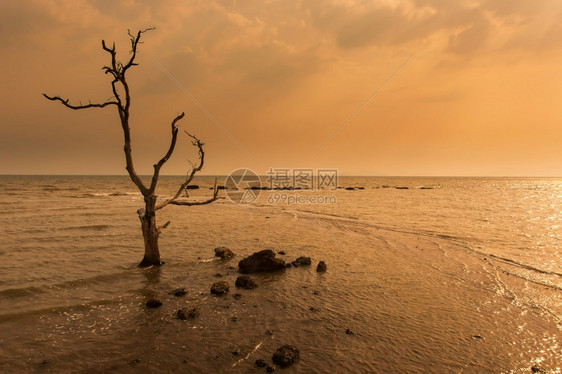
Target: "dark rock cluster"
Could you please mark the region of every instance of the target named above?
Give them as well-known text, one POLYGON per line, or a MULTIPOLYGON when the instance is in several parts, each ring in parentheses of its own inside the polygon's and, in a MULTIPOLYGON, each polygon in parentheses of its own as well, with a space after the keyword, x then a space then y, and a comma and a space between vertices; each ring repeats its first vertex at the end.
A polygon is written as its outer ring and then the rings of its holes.
POLYGON ((285 268, 285 261, 281 259, 276 258, 276 253, 269 249, 267 249, 255 253, 250 256, 245 258, 238 263, 240 273, 246 273, 269 272, 281 270, 285 268))
MULTIPOLYGON (((267 249, 255 253, 241 260, 238 265, 238 269, 240 273, 247 274, 265 272, 273 272, 285 269, 287 267, 301 267, 310 266, 312 262, 311 258, 306 256, 300 256, 295 260, 286 264, 284 260, 276 258, 276 254, 271 250, 267 249)), ((272 365, 263 359, 258 359, 254 362, 256 367, 265 368, 267 372, 274 372, 276 367, 285 368, 297 362, 299 358, 299 350, 291 345, 283 345, 276 350, 272 357, 272 365)), ((173 313, 173 317, 179 320, 186 320, 198 318, 201 314, 200 308, 195 307, 190 308, 180 308, 173 313)), ((242 275, 236 278, 235 284, 236 288, 246 289, 250 290, 258 287, 258 282, 248 275, 242 275)), ((224 295, 229 293, 230 288, 228 282, 224 281, 220 281, 212 284, 210 290, 211 294, 218 295, 224 295)), ((223 259, 228 259, 236 256, 231 250, 226 247, 217 247, 214 251, 216 257, 223 259)), ((149 299, 145 304, 147 308, 158 308, 162 306, 162 302, 157 299, 149 299)), ((183 296, 187 294, 186 288, 177 288, 170 292, 170 294, 177 297, 183 296)), ((325 261, 320 261, 316 269, 317 272, 324 272, 328 269, 325 261)), ((243 294, 234 294, 233 298, 238 301, 243 294)), ((235 315, 231 317, 231 322, 236 322, 239 318, 235 315)), ((314 312, 319 312, 319 309, 310 306, 310 310, 314 312)), ((352 332, 348 329, 345 334, 352 334, 352 332)), ((234 356, 241 353, 238 351, 234 351, 234 356)), ((319 295, 319 291, 314 291, 314 295, 319 295)), ((267 331, 266 335, 272 335, 271 331, 267 331)), ((223 277, 223 274, 216 274, 217 277, 223 277)), ((286 253, 280 250, 279 254, 283 255, 286 253)), ((230 308, 227 304, 224 308, 230 308)), ((230 275, 227 271, 226 275, 230 275)))

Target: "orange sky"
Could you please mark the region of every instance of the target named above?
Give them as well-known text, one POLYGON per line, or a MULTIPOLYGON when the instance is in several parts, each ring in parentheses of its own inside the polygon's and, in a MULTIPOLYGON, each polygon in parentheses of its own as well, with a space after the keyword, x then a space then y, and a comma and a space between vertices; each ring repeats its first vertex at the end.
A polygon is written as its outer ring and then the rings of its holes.
MULTIPOLYGON (((168 147, 170 120, 184 110, 187 116, 180 125, 205 140, 207 155, 205 174, 225 174, 244 166, 264 175, 270 167, 338 168, 342 175, 379 175, 562 176, 562 0, 473 0, 469 1, 415 0, 356 1, 352 0, 250 1, 162 1, 121 0, 31 1, 5 0, 0 2, 0 73, 2 77, 0 92, 0 174, 125 174, 120 123, 115 108, 72 111, 42 98, 41 92, 69 97, 76 102, 103 101, 111 96, 108 77, 100 70, 108 61, 99 41, 114 41, 125 60, 129 47, 126 31, 153 26, 158 30, 145 34, 138 66, 128 74, 133 94, 132 112, 133 154, 138 172, 149 173, 168 147), (318 152, 313 153, 394 71, 395 75, 318 152), (189 91, 239 143, 234 142, 177 84, 189 91), (157 61, 178 81, 173 82, 157 61)), ((182 138, 176 153, 162 172, 182 175, 194 153, 187 138, 182 138)))

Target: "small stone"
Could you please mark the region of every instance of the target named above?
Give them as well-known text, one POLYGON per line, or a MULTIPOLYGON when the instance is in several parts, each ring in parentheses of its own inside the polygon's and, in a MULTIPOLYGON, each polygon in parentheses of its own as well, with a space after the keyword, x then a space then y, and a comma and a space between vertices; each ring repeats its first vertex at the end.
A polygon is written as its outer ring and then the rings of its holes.
POLYGON ((190 319, 196 318, 200 316, 200 309, 196 307, 191 309, 190 309, 187 314, 188 318, 192 318, 190 319))
POLYGON ((546 370, 537 365, 533 365, 531 368, 531 371, 534 373, 546 373, 546 370))
POLYGON ((215 257, 218 257, 222 259, 226 259, 231 258, 235 256, 233 252, 228 248, 223 246, 222 246, 214 249, 215 255, 215 257))
POLYGON ((145 305, 149 308, 158 308, 162 306, 162 302, 156 299, 151 299, 147 301, 145 305))
POLYGON ((283 368, 287 367, 291 365, 298 360, 299 356, 299 350, 293 346, 289 345, 283 345, 274 352, 272 359, 273 363, 283 368))
POLYGON ((187 292, 185 289, 186 288, 175 288, 171 293, 172 295, 178 297, 183 296, 188 293, 187 292))
POLYGON ((354 334, 353 331, 349 330, 351 329, 346 329, 345 333, 348 335, 353 335, 354 334))
POLYGON ((267 373, 271 373, 275 371, 276 370, 274 366, 269 365, 269 366, 266 367, 266 371, 267 373))
POLYGON ((289 268, 293 267, 292 263, 288 263, 284 266, 287 268, 289 268))
POLYGON ((313 294, 316 295, 320 295, 320 292, 318 291, 313 291, 313 294))
POLYGON ((180 308, 182 309, 177 310, 175 314, 176 318, 182 320, 193 319, 199 316, 201 311, 197 308, 193 308, 189 310, 185 308, 180 308))
POLYGON ((271 336, 274 334, 269 330, 268 329, 265 333, 266 335, 271 336))
POLYGON ((141 361, 140 359, 136 358, 137 359, 133 359, 130 363, 132 365, 136 365, 140 363, 141 361))
POLYGON ((255 362, 256 367, 265 367, 267 366, 267 362, 265 360, 261 359, 257 359, 255 362))
POLYGON ((224 276, 220 273, 216 273, 218 274, 215 274, 215 277, 219 278, 224 276))
POLYGON ((284 251, 278 251, 277 253, 280 255, 286 255, 286 252, 284 251))
POLYGON ((293 266, 297 267, 300 266, 307 266, 311 265, 311 257, 301 256, 296 259, 296 260, 292 262, 293 266))
POLYGON ((238 317, 236 316, 232 316, 231 319, 232 322, 237 322, 238 321, 238 317))
POLYGON ((219 295, 223 295, 229 292, 229 286, 227 282, 223 281, 219 282, 217 282, 212 285, 211 288, 210 292, 213 294, 219 295))
POLYGON ((320 310, 314 307, 309 307, 309 310, 313 312, 317 312, 320 310))
POLYGON ((473 335, 472 337, 476 339, 482 339, 484 338, 480 335, 473 335))
POLYGON ((246 275, 242 275, 244 276, 241 276, 236 279, 235 286, 238 288, 250 289, 254 289, 258 287, 258 284, 250 277, 246 275))
POLYGON ((327 266, 325 262, 323 261, 319 261, 316 271, 319 272, 326 272, 327 268, 327 266))
POLYGON ((233 295, 233 298, 237 300, 238 300, 243 296, 239 293, 237 293, 233 295))
POLYGON ((186 310, 182 308, 182 309, 177 310, 175 315, 177 319, 184 320, 188 319, 187 318, 187 314, 186 310))

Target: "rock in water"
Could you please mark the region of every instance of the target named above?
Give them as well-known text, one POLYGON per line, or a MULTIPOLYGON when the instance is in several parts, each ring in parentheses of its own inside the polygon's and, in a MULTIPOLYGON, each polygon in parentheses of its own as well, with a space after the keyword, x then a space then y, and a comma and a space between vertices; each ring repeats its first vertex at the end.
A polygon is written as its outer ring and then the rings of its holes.
POLYGON ((546 370, 542 368, 537 365, 533 365, 531 368, 532 373, 546 373, 546 370))
POLYGON ((235 285, 237 288, 252 289, 257 288, 258 284, 250 277, 246 275, 237 278, 235 285))
POLYGON ((149 308, 158 308, 162 306, 162 302, 156 299, 151 299, 147 301, 145 305, 149 308))
POLYGON ((327 270, 327 266, 325 262, 324 261, 320 261, 317 266, 316 272, 326 272, 327 270))
POLYGON ((275 258, 276 254, 271 250, 267 249, 255 253, 250 256, 245 258, 238 263, 240 273, 249 273, 262 272, 275 271, 280 270, 285 268, 285 261, 281 259, 275 258))
POLYGON ((272 358, 273 363, 283 368, 287 367, 293 364, 299 357, 299 350, 294 347, 290 345, 284 345, 277 349, 272 358))
POLYGON ((297 267, 300 266, 307 266, 311 265, 311 259, 310 257, 300 256, 302 257, 298 257, 295 261, 292 262, 293 266, 297 267))
POLYGON ((178 310, 177 310, 175 314, 175 318, 182 320, 193 319, 199 316, 200 312, 198 308, 193 308, 189 310, 186 309, 188 308, 182 308, 178 310))
POLYGON ((196 318, 200 316, 200 309, 196 307, 195 307, 191 309, 187 312, 187 317, 191 319, 192 319, 196 318))
POLYGON ((182 308, 176 311, 175 316, 178 319, 183 320, 192 319, 196 318, 200 316, 200 312, 199 308, 196 308, 196 307, 189 310, 186 309, 188 308, 182 308))
POLYGON ((229 248, 221 246, 214 249, 215 255, 215 257, 218 257, 222 259, 226 259, 234 257, 234 254, 229 248))
POLYGON ((187 313, 185 308, 183 308, 176 311, 175 316, 176 318, 182 320, 186 320, 187 318, 187 313))
POLYGON ((228 293, 229 289, 229 286, 227 282, 223 281, 221 282, 217 282, 213 284, 210 291, 212 294, 221 295, 228 293))
POLYGON ((186 292, 185 288, 176 288, 170 293, 174 296, 179 297, 184 295, 187 294, 187 290, 186 292))

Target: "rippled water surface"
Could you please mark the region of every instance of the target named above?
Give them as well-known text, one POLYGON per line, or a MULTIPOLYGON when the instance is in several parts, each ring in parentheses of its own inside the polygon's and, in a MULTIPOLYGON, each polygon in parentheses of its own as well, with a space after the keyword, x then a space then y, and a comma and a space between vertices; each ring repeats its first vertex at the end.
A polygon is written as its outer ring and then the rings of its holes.
MULTIPOLYGON (((532 368, 561 373, 562 285, 561 233, 562 215, 562 179, 510 178, 397 178, 341 177, 339 186, 365 189, 326 191, 262 191, 256 203, 241 207, 224 198, 211 205, 188 207, 170 206, 159 212, 159 223, 172 222, 159 239, 164 267, 136 269, 144 248, 136 210, 142 206, 142 198, 127 177, 0 176, 2 226, 0 230, 0 372, 114 371, 225 372, 266 372, 253 364, 258 357, 270 362, 273 351, 285 343, 300 349, 301 361, 282 372, 529 373, 532 368), (234 288, 238 260, 265 247, 287 253, 278 257, 290 261, 301 255, 310 256, 314 265, 254 276, 260 286, 253 291, 234 288), (273 194, 329 196, 334 204, 271 204, 273 194), (201 317, 184 322, 173 318, 175 310, 185 307, 200 307, 201 317), (221 298, 209 294, 210 284, 219 280, 228 281, 232 291, 221 298), (224 244, 237 254, 229 261, 214 260, 213 249, 224 244), (163 300, 163 307, 152 311, 143 305, 150 297, 163 300), (321 275, 314 270, 319 259, 327 262, 329 271, 321 275), (183 286, 189 292, 183 297, 173 297, 169 292, 183 286)), ((214 179, 204 176, 195 182, 202 187, 189 193, 194 200, 209 197, 214 179)), ((170 195, 181 178, 162 177, 160 196, 170 195)))

